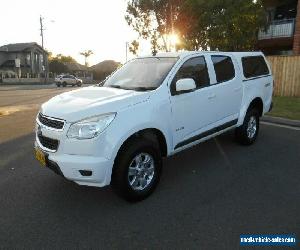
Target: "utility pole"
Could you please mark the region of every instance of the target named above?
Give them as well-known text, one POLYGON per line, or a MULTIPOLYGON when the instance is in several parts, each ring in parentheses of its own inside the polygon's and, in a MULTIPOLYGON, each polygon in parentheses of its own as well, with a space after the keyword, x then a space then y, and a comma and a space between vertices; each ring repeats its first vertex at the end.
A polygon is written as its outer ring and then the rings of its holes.
POLYGON ((129 42, 126 42, 126 63, 128 60, 128 50, 129 42))
POLYGON ((40 16, 40 35, 42 39, 42 47, 44 50, 44 38, 43 33, 44 29, 43 24, 43 19, 41 15, 40 16))
POLYGON ((40 14, 40 35, 42 39, 42 43, 43 55, 43 65, 42 65, 44 73, 44 81, 45 85, 47 81, 47 73, 48 73, 46 69, 46 57, 44 47, 44 35, 43 30, 44 32, 43 19, 43 18, 40 14))

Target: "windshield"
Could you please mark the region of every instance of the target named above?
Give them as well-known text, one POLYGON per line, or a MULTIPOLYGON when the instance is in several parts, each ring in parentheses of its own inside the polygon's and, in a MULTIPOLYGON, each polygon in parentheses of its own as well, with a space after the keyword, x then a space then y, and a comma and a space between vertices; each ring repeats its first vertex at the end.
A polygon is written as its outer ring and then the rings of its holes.
POLYGON ((146 90, 153 90, 159 87, 173 66, 177 62, 178 58, 166 58, 153 57, 149 58, 138 58, 131 61, 127 63, 113 74, 105 81, 104 86, 106 87, 110 87, 126 89, 141 91, 146 90))

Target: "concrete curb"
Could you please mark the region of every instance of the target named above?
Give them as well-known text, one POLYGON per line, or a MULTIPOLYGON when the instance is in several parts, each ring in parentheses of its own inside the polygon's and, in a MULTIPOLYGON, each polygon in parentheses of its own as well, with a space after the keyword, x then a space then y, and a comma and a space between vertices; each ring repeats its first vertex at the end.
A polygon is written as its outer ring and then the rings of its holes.
POLYGON ((43 82, 33 83, 27 82, 29 83, 19 83, 16 82, 12 83, 0 83, 0 87, 18 86, 23 86, 34 85, 38 86, 39 85, 50 85, 55 84, 54 82, 50 82, 44 83, 43 82))
POLYGON ((261 121, 265 122, 274 123, 276 124, 290 126, 300 128, 300 121, 298 120, 292 120, 284 118, 276 117, 267 116, 263 116, 261 120, 261 121))

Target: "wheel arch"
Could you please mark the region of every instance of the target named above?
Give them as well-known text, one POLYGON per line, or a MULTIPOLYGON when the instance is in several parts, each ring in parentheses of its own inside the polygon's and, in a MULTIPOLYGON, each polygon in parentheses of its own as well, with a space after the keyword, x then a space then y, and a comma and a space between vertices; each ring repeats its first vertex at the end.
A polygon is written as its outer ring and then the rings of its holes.
POLYGON ((163 157, 168 155, 168 148, 166 138, 162 131, 156 128, 145 128, 147 129, 142 129, 138 131, 133 133, 128 137, 123 142, 119 148, 119 149, 115 158, 117 158, 119 154, 126 146, 129 143, 133 140, 140 138, 141 139, 146 139, 153 142, 158 144, 160 152, 163 157))
POLYGON ((168 147, 167 143, 166 138, 162 131, 156 128, 145 128, 147 129, 142 129, 137 131, 133 133, 123 141, 119 147, 114 158, 114 163, 110 173, 108 173, 108 176, 111 177, 115 169, 116 163, 118 160, 121 154, 128 144, 135 140, 139 138, 153 141, 154 143, 158 143, 159 151, 160 149, 161 154, 163 157, 168 155, 168 147))
POLYGON ((262 116, 263 112, 263 102, 261 98, 260 97, 256 97, 256 98, 252 100, 248 107, 247 111, 253 109, 251 108, 256 108, 258 110, 260 117, 262 116))
POLYGON ((260 118, 263 114, 263 108, 264 106, 263 101, 261 97, 254 97, 256 98, 252 98, 252 100, 248 102, 248 105, 244 105, 244 106, 241 111, 240 114, 238 125, 242 125, 245 118, 247 111, 253 108, 257 108, 260 118))

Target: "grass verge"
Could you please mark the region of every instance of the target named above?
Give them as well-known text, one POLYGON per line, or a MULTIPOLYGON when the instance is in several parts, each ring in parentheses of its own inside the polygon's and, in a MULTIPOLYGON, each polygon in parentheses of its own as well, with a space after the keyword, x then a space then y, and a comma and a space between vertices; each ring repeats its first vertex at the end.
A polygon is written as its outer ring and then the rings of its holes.
POLYGON ((269 113, 267 115, 276 117, 280 117, 295 120, 300 120, 300 98, 298 97, 273 97, 273 110, 269 113))

